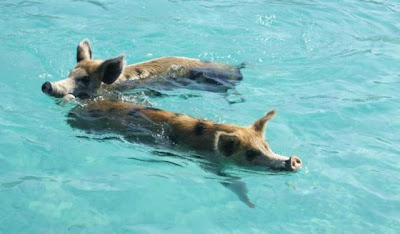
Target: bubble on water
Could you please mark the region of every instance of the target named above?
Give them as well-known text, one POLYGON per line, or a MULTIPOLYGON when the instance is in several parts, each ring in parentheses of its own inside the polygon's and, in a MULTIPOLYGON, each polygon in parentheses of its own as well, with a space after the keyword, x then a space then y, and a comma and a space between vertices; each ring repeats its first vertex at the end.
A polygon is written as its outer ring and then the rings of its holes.
POLYGON ((51 79, 53 76, 51 74, 47 73, 42 73, 44 74, 40 74, 39 77, 40 79, 44 80, 51 79))
POLYGON ((271 16, 266 15, 266 16, 257 15, 257 23, 262 25, 264 26, 268 26, 268 27, 272 25, 276 20, 276 16, 274 15, 269 15, 271 16))

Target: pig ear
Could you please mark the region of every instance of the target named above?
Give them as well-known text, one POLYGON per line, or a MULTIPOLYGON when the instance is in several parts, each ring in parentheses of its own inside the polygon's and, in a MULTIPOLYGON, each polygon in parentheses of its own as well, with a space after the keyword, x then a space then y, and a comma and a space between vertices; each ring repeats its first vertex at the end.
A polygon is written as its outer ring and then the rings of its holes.
POLYGON ((92 52, 89 40, 87 39, 83 39, 79 44, 77 48, 77 62, 79 62, 83 60, 88 60, 92 59, 92 52))
POLYGON ((271 110, 264 116, 255 122, 252 127, 254 128, 254 130, 263 134, 264 133, 267 122, 273 118, 276 114, 276 110, 271 110))
POLYGON ((106 83, 107 84, 111 84, 115 82, 123 71, 124 61, 124 55, 120 55, 120 56, 113 58, 107 60, 102 63, 99 68, 99 71, 101 75, 102 82, 106 83))
POLYGON ((231 156, 237 149, 239 145, 239 140, 237 136, 233 134, 230 134, 222 132, 217 132, 216 135, 215 146, 215 150, 227 157, 231 156))

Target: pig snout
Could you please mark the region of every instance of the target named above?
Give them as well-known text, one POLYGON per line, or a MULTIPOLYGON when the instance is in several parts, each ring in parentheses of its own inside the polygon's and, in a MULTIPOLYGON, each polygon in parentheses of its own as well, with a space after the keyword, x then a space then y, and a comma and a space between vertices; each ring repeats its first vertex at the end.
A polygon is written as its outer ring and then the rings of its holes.
POLYGON ((53 89, 51 83, 47 81, 42 85, 42 86, 41 88, 43 93, 48 94, 50 94, 51 93, 53 89))
POLYGON ((295 171, 299 170, 302 166, 302 162, 301 162, 300 158, 299 158, 296 156, 292 156, 286 161, 286 165, 285 165, 287 170, 291 171, 295 171))

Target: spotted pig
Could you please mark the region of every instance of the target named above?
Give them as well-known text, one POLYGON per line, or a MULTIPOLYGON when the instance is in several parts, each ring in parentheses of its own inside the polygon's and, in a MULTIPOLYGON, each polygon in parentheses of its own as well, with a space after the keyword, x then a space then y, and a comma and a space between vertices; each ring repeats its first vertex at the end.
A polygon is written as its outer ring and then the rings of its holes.
POLYGON ((172 145, 182 147, 192 151, 212 155, 212 160, 219 161, 227 161, 238 165, 255 166, 267 169, 273 169, 291 171, 296 171, 300 169, 302 165, 301 160, 296 156, 287 157, 274 153, 265 139, 264 134, 267 123, 275 116, 276 111, 272 110, 249 126, 239 126, 231 124, 222 124, 190 116, 118 101, 106 100, 95 101, 75 108, 69 113, 68 123, 74 128, 90 131, 109 132, 121 134, 128 139, 153 144, 158 141, 148 136, 162 136, 172 145), (151 133, 146 135, 142 132, 151 133))
POLYGON ((70 96, 83 98, 96 96, 97 92, 104 89, 109 90, 124 90, 134 88, 141 84, 154 78, 164 78, 168 77, 177 79, 182 78, 186 78, 196 83, 203 83, 214 86, 222 86, 231 87, 243 78, 240 69, 244 66, 238 67, 216 62, 204 61, 197 59, 182 57, 164 57, 130 65, 124 66, 124 55, 105 60, 93 60, 91 47, 88 40, 84 39, 79 44, 77 48, 77 63, 66 79, 54 82, 46 81, 42 86, 42 91, 49 96, 58 97, 70 96))

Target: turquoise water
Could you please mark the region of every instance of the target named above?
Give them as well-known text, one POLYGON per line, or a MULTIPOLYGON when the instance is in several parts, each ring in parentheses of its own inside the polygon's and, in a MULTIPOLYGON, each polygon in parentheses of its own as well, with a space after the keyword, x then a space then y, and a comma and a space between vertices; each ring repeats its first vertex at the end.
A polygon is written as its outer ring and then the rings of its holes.
MULTIPOLYGON (((397 0, 333 1, 124 1, 77 0, 23 1, 2 0, 0 4, 0 221, 0 233, 205 233, 263 233, 291 232, 308 233, 335 232, 359 233, 364 232, 391 233, 400 232, 400 135, 400 4, 397 0), (84 38, 92 40, 94 58, 106 58, 125 53, 128 64, 156 57, 177 55, 236 64, 244 61, 249 64, 243 71, 244 79, 235 89, 244 102, 232 104, 228 101, 237 97, 232 90, 226 94, 186 89, 168 90, 163 97, 139 97, 151 106, 218 121, 247 125, 263 115, 268 109, 277 108, 279 114, 268 126, 266 136, 273 151, 285 155, 297 154, 303 161, 303 169, 297 173, 254 172, 233 167, 224 169, 226 173, 241 177, 256 208, 250 209, 220 183, 224 179, 204 169, 201 163, 184 153, 178 153, 179 157, 167 156, 164 149, 91 135, 71 128, 66 121, 71 105, 61 106, 40 91, 43 81, 55 81, 66 77, 75 64, 77 43, 84 38)), ((135 97, 125 95, 125 99, 135 101, 135 97)))

